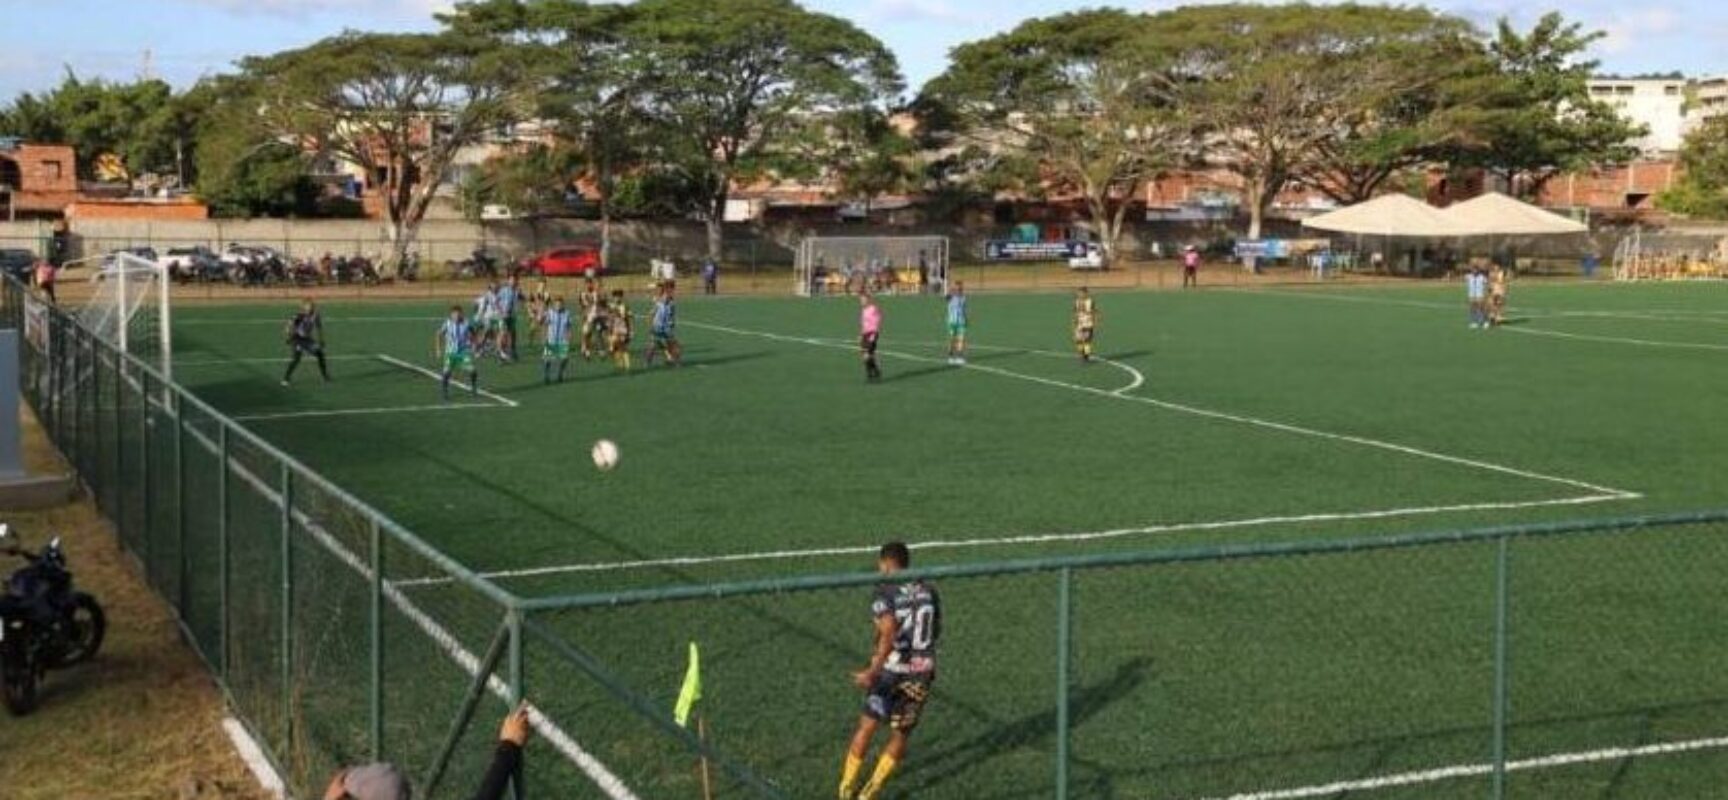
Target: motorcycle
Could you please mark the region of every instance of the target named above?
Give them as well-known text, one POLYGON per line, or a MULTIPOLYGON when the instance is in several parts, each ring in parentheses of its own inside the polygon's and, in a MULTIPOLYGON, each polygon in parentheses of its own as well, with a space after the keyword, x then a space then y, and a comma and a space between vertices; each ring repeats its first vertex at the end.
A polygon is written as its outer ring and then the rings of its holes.
POLYGON ((15 717, 31 713, 37 704, 38 689, 47 670, 70 667, 94 658, 103 643, 106 626, 104 611, 93 596, 76 590, 58 536, 36 554, 24 548, 6 525, 0 524, 0 554, 23 558, 28 564, 14 572, 7 581, 5 594, 0 597, 0 698, 15 717))

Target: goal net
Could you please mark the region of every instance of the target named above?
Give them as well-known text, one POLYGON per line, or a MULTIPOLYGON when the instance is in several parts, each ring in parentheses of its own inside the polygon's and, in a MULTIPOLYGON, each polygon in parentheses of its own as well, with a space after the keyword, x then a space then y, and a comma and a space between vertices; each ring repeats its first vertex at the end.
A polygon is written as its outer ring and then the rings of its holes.
POLYGON ((949 239, 938 236, 919 237, 809 237, 800 242, 795 263, 795 292, 802 296, 849 294, 865 291, 889 293, 939 293, 946 290, 949 271, 949 239))
POLYGON ((93 279, 97 285, 90 299, 79 309, 77 316, 84 326, 94 334, 166 374, 170 372, 172 359, 169 290, 164 268, 153 262, 122 251, 104 264, 93 279))

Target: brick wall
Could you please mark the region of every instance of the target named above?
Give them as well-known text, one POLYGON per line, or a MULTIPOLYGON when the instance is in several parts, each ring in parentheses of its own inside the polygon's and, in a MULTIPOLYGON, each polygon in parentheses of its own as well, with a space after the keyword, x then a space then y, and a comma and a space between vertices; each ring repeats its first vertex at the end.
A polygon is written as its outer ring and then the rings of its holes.
POLYGON ((16 167, 17 182, 13 196, 14 211, 25 213, 60 214, 77 196, 76 156, 71 146, 23 144, 9 151, 0 151, 0 160, 11 163, 0 167, 9 172, 16 167))

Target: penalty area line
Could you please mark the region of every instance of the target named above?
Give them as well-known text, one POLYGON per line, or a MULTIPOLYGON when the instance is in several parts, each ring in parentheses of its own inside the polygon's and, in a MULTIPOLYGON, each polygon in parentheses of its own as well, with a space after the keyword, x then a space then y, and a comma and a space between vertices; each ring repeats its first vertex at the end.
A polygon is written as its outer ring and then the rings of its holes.
MULTIPOLYGON (((1642 496, 1635 492, 1607 487, 1580 480, 1548 474, 1356 435, 1330 432, 1251 416, 1220 411, 1160 399, 1140 394, 1129 394, 1122 390, 1112 391, 984 365, 968 363, 957 367, 1122 401, 1139 403, 1170 411, 1295 435, 1346 443, 1507 475, 1581 489, 1593 495, 1611 496, 1617 499, 1636 499, 1642 496)), ((685 323, 691 326, 739 335, 832 348, 851 349, 813 338, 792 336, 700 323, 685 323)), ((906 360, 928 363, 945 363, 940 359, 881 349, 882 354, 906 360)))
MULTIPOLYGON (((1489 763, 1451 765, 1431 769, 1293 788, 1242 793, 1212 798, 1207 800, 1298 800, 1417 785, 1462 778, 1479 777, 1494 773, 1494 765, 1489 763)), ((1555 754, 1506 762, 1505 768, 1508 772, 1535 770, 1629 759, 1728 748, 1728 737, 1714 737, 1632 747, 1617 747, 1555 754)))
MULTIPOLYGON (((386 354, 378 354, 375 358, 386 363, 430 378, 435 381, 441 381, 443 376, 431 370, 394 357, 386 354)), ((484 389, 477 389, 471 384, 458 381, 453 378, 451 384, 463 389, 495 401, 511 408, 518 408, 521 404, 514 400, 484 389)))
MULTIPOLYGON (((908 543, 915 551, 1071 543, 1204 531, 1229 530, 1304 523, 1360 521, 1457 513, 1584 505, 1632 499, 1618 494, 1595 494, 1560 499, 1460 504, 1348 512, 1328 512, 1243 519, 1164 524, 1086 532, 1028 534, 988 538, 918 541, 908 543)), ((512 579, 579 573, 591 573, 674 567, 693 567, 736 563, 863 555, 877 552, 879 545, 865 545, 708 555, 696 555, 625 561, 570 564, 478 573, 489 580, 512 579)), ((436 585, 449 582, 449 578, 420 578, 395 581, 396 585, 406 587, 436 585)))
POLYGON ((505 407, 494 403, 445 403, 447 404, 323 410, 239 415, 232 418, 237 421, 245 422, 347 416, 485 409, 499 409, 505 407))

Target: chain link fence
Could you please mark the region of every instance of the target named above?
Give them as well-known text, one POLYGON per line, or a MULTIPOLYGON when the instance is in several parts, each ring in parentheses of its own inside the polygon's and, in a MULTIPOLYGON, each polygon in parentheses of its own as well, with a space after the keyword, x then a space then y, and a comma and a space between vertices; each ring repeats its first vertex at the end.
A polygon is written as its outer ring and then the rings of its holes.
MULTIPOLYGON (((945 615, 939 680, 891 796, 927 798, 1112 797, 1264 800, 1365 795, 1399 797, 1709 796, 1728 779, 1728 634, 1728 511, 1341 540, 1068 556, 914 570, 940 587, 945 615)), ((0 321, 25 330, 24 393, 227 693, 230 703, 299 797, 316 796, 336 766, 381 758, 403 766, 424 798, 462 797, 485 767, 495 722, 512 701, 530 700, 536 727, 518 795, 542 798, 658 798, 713 797, 831 797, 845 743, 860 709, 848 676, 865 662, 870 644, 869 598, 878 576, 857 574, 523 598, 482 579, 179 387, 8 281, 0 321), (682 729, 671 718, 691 641, 703 648, 701 725, 682 729)))

